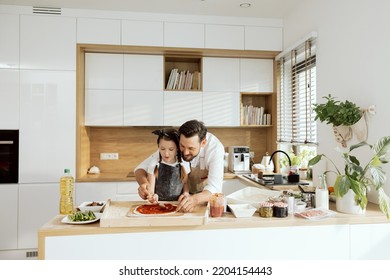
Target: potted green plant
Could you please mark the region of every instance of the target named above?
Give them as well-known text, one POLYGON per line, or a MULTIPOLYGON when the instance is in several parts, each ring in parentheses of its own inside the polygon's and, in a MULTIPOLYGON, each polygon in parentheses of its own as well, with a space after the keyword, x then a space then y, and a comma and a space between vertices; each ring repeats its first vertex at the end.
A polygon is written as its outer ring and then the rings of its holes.
POLYGON ((334 191, 336 196, 336 200, 343 197, 352 192, 355 204, 363 210, 366 208, 368 202, 367 193, 372 187, 378 192, 379 206, 381 210, 386 216, 388 218, 390 218, 390 198, 384 191, 382 187, 386 180, 385 172, 382 167, 382 165, 388 163, 388 153, 390 149, 390 136, 384 136, 377 141, 373 146, 364 141, 351 146, 347 152, 340 152, 344 161, 344 172, 342 173, 331 159, 324 154, 320 154, 311 159, 308 164, 312 166, 319 162, 324 157, 330 161, 335 168, 335 171, 327 171, 324 173, 333 172, 337 175, 334 185, 334 191), (359 148, 365 147, 369 147, 372 153, 372 156, 366 164, 362 165, 355 155, 352 155, 352 152, 359 148))
POLYGON ((314 104, 314 110, 316 114, 315 120, 319 119, 321 122, 325 122, 334 126, 350 126, 354 124, 359 121, 363 114, 362 110, 354 103, 347 100, 344 102, 337 101, 336 99, 329 94, 328 96, 323 96, 328 101, 323 104, 314 104))
MULTIPOLYGON (((319 120, 322 122, 333 125, 333 129, 337 142, 341 143, 343 147, 346 147, 346 142, 352 138, 352 130, 351 126, 357 124, 360 120, 364 120, 363 115, 363 111, 356 104, 352 102, 347 100, 343 102, 338 101, 334 97, 330 95, 322 97, 327 100, 324 104, 318 103, 313 105, 314 107, 313 109, 316 114, 315 120, 319 120)), ((364 134, 360 140, 365 140, 367 136, 364 134)), ((365 121, 363 125, 365 125, 365 121)))

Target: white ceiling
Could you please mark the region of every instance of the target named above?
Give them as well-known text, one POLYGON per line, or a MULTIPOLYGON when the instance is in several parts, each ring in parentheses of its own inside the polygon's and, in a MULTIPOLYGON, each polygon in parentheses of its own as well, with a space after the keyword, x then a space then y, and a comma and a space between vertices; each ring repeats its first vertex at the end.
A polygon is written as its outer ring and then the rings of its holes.
POLYGON ((13 5, 48 7, 85 9, 110 10, 121 11, 142 12, 159 13, 182 14, 207 15, 218 16, 251 17, 274 18, 283 18, 291 9, 307 0, 0 0, 0 4, 13 5), (251 8, 241 8, 240 3, 251 3, 251 8))

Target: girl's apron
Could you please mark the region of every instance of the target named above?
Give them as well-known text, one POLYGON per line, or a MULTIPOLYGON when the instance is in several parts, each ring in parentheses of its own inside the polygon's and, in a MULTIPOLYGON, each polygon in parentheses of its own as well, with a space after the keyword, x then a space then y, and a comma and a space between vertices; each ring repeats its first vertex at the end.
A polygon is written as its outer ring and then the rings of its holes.
POLYGON ((158 196, 160 201, 176 201, 182 193, 183 187, 181 180, 181 165, 179 164, 173 166, 165 164, 160 162, 158 170, 158 178, 156 178, 155 192, 158 196))

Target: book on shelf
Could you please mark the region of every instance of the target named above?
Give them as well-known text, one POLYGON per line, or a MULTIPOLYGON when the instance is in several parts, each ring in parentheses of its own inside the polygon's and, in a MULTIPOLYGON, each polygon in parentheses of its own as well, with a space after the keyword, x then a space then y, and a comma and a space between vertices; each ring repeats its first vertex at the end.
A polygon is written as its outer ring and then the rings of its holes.
POLYGON ((270 125, 271 123, 271 115, 269 114, 265 114, 264 112, 264 108, 262 107, 256 107, 252 105, 243 105, 242 108, 241 114, 242 124, 245 125, 270 125))
POLYGON ((167 90, 198 90, 200 89, 201 77, 201 73, 198 71, 194 71, 193 73, 188 70, 184 70, 180 71, 176 68, 175 68, 171 70, 166 87, 167 90))
POLYGON ((176 74, 178 70, 178 69, 175 68, 171 70, 168 81, 166 88, 167 89, 173 89, 174 83, 176 78, 176 74))
POLYGON ((199 83, 200 77, 200 72, 196 71, 193 73, 192 86, 191 88, 195 90, 201 89, 200 88, 200 87, 198 83, 199 83))

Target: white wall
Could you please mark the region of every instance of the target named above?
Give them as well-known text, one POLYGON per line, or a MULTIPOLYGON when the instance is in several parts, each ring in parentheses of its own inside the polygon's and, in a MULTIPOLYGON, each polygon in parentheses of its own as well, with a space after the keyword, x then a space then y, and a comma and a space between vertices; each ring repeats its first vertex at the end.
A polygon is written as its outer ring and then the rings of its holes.
MULTIPOLYGON (((284 20, 284 49, 312 31, 318 31, 317 74, 317 88, 318 102, 323 102, 322 97, 329 94, 336 96, 341 101, 348 99, 354 102, 362 108, 366 108, 371 105, 376 105, 377 114, 369 119, 369 129, 368 142, 373 144, 379 138, 386 135, 390 135, 390 126, 388 122, 390 118, 390 92, 388 84, 390 77, 389 63, 390 59, 390 36, 388 35, 390 23, 388 15, 390 4, 388 0, 309 0, 300 7, 292 11, 284 20)), ((323 124, 319 124, 319 153, 325 153, 339 158, 334 149, 338 144, 333 138, 331 127, 323 124)), ((390 194, 390 164, 384 167, 389 178, 385 186, 386 193, 390 194)), ((371 193, 368 200, 376 202, 376 194, 371 193)))

